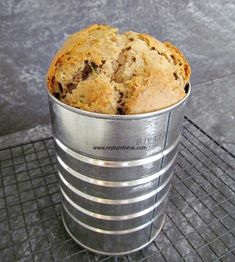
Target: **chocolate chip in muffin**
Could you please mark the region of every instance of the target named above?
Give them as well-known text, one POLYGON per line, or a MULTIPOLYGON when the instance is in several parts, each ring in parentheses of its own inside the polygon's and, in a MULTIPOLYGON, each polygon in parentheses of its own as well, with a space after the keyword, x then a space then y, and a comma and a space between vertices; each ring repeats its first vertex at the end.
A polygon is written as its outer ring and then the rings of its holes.
POLYGON ((173 74, 175 78, 175 80, 178 80, 178 76, 176 72, 173 73, 175 74, 173 74))
POLYGON ((94 63, 94 62, 90 62, 91 68, 92 69, 95 71, 96 71, 98 67, 99 66, 94 63))
POLYGON ((60 93, 56 92, 54 92, 53 95, 55 97, 58 99, 60 99, 60 93))
POLYGON ((121 103, 124 96, 125 95, 121 92, 119 92, 119 97, 117 101, 118 104, 121 103))
POLYGON ((67 86, 67 88, 70 94, 71 92, 72 94, 72 90, 76 89, 77 85, 76 87, 76 84, 73 83, 69 83, 67 86))
MULTIPOLYGON (((95 63, 91 61, 90 63, 88 60, 86 60, 84 61, 85 65, 84 68, 82 72, 82 80, 86 80, 90 75, 93 72, 97 73, 97 70, 99 66, 95 63)), ((102 62, 101 67, 103 64, 102 62)))
POLYGON ((86 80, 92 72, 92 70, 91 66, 88 61, 87 59, 85 62, 84 60, 85 65, 83 70, 82 73, 82 80, 86 80))
POLYGON ((124 115, 125 114, 123 108, 122 107, 118 107, 117 110, 117 114, 120 115, 124 115))

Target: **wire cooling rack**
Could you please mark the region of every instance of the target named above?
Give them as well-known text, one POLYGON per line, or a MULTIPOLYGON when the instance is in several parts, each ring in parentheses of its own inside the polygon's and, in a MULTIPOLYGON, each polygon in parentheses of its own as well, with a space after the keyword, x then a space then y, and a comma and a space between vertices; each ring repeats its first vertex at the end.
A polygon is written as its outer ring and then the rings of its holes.
POLYGON ((175 173, 167 210, 166 219, 163 229, 152 244, 140 251, 123 257, 115 257, 96 255, 86 250, 75 243, 66 232, 63 226, 60 214, 60 195, 58 187, 56 171, 56 163, 53 140, 51 138, 7 148, 0 150, 0 261, 76 261, 81 262, 86 261, 103 262, 144 261, 148 262, 173 261, 235 261, 235 193, 234 156, 197 126, 190 119, 185 118, 183 137, 180 144, 178 157, 175 169, 175 173))

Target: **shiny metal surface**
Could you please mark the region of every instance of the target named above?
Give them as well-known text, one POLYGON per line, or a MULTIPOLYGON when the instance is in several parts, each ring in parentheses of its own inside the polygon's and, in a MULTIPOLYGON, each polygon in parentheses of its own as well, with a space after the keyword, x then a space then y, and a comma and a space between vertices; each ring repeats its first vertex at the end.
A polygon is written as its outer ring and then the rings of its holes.
POLYGON ((68 232, 79 244, 95 252, 105 254, 125 254, 139 249, 151 242, 158 233, 163 224, 165 208, 170 187, 174 164, 177 153, 177 146, 180 139, 182 122, 185 104, 190 93, 190 87, 186 97, 176 105, 159 111, 145 114, 112 116, 87 112, 66 105, 49 95, 51 116, 58 163, 58 172, 63 200, 63 221, 68 232))
POLYGON ((167 148, 157 154, 141 159, 125 161, 114 161, 97 159, 82 155, 78 153, 73 151, 60 142, 57 138, 54 139, 56 143, 61 149, 72 157, 83 162, 94 165, 98 166, 115 167, 124 167, 137 166, 145 164, 151 163, 164 157, 176 147, 180 139, 180 134, 171 145, 167 148))
POLYGON ((87 232, 83 232, 83 228, 79 228, 79 224, 78 223, 74 224, 70 217, 69 218, 63 210, 62 211, 62 217, 65 228, 69 234, 78 244, 91 251, 100 254, 117 256, 115 255, 123 255, 138 251, 148 245, 154 240, 161 230, 164 224, 165 218, 164 214, 161 220, 161 224, 156 224, 155 227, 159 229, 155 232, 155 235, 151 235, 151 239, 146 238, 146 232, 142 232, 145 234, 138 234, 138 239, 142 240, 140 244, 139 244, 137 248, 132 248, 133 244, 133 239, 131 239, 136 237, 135 235, 131 236, 125 237, 124 242, 121 237, 116 237, 118 238, 114 240, 115 242, 113 243, 112 238, 110 243, 109 239, 105 239, 102 235, 95 238, 95 235, 94 238, 94 242, 96 243, 95 248, 92 247, 93 243, 89 244, 90 240, 89 238, 85 245, 84 243, 79 240, 82 238, 77 236, 78 232, 81 232, 85 237, 86 233, 87 232), (121 248, 117 248, 117 251, 112 250, 112 246, 115 246, 113 245, 117 245, 122 248, 120 252, 119 249, 121 248), (69 227, 66 225, 68 224, 72 225, 69 227), (108 245, 104 245, 104 243, 108 243, 108 245), (123 248, 123 246, 125 242, 125 246, 123 248), (123 251, 123 250, 127 250, 128 251, 123 251), (98 247, 99 249, 96 248, 98 247))

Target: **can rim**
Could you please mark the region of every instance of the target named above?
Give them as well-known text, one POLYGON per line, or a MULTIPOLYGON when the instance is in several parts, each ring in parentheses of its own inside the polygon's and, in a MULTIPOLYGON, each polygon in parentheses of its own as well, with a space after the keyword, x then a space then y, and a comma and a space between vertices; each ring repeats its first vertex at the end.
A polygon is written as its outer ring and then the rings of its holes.
POLYGON ((139 114, 123 115, 114 115, 98 113, 87 111, 73 107, 62 102, 56 98, 49 92, 48 88, 46 88, 48 95, 50 100, 58 104, 64 108, 72 112, 90 117, 95 118, 109 119, 128 120, 144 118, 152 117, 164 114, 176 108, 182 104, 187 100, 190 95, 191 91, 191 83, 189 82, 185 85, 188 86, 188 90, 186 95, 183 99, 176 103, 168 107, 155 111, 144 113, 139 114))

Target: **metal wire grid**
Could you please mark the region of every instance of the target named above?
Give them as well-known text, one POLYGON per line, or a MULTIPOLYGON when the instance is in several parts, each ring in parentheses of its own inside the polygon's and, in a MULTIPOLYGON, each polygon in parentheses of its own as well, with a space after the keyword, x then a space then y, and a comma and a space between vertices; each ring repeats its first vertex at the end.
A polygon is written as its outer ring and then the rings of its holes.
POLYGON ((47 139, 0 150, 0 261, 95 261, 177 261, 235 261, 235 195, 234 156, 215 141, 189 119, 186 118, 185 122, 182 142, 180 143, 178 159, 176 164, 173 185, 169 199, 165 223, 163 229, 154 242, 144 249, 130 255, 121 257, 112 257, 97 255, 86 250, 75 243, 66 232, 63 226, 60 214, 60 195, 57 181, 55 152, 52 138, 47 139))

